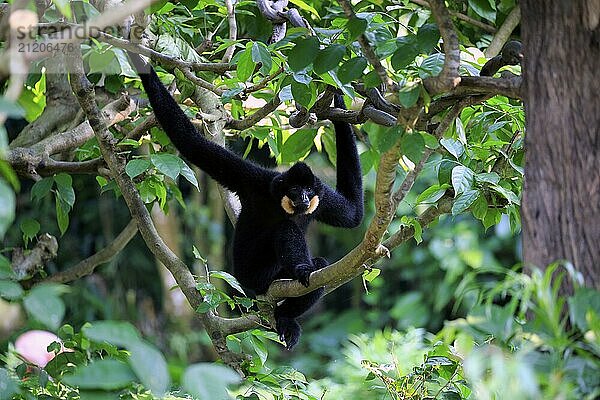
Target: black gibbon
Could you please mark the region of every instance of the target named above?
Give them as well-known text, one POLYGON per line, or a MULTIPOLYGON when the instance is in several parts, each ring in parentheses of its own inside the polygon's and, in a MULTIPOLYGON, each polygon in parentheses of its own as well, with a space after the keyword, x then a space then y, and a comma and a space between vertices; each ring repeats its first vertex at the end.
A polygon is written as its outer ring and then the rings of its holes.
MULTIPOLYGON (((285 172, 279 172, 259 166, 206 139, 197 131, 159 80, 153 68, 145 63, 137 54, 129 54, 136 67, 157 119, 176 147, 185 158, 200 168, 221 184, 238 195, 242 208, 235 229, 233 250, 234 274, 242 286, 251 295, 264 294, 275 279, 296 279, 308 287, 310 273, 329 265, 323 257, 312 258, 305 239, 306 228, 313 219, 338 227, 357 228, 363 217, 363 196, 360 163, 351 127, 348 123, 334 122, 337 154, 337 183, 335 191, 319 180, 305 163, 298 162, 285 172)), ((274 310, 277 333, 289 350, 298 343, 301 329, 296 319, 311 307, 322 295, 324 289, 320 288, 308 294, 283 300, 274 310)), ((334 101, 336 107, 344 107, 342 96, 337 94, 334 101)))

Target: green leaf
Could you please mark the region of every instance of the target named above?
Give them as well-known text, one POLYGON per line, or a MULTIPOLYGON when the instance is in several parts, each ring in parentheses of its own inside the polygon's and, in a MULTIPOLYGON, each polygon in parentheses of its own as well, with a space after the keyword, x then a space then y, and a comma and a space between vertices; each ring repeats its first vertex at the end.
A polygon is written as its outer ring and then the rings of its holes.
POLYGON ((240 82, 246 82, 250 78, 253 73, 255 68, 255 64, 253 60, 252 49, 252 44, 248 43, 247 47, 237 60, 237 64, 236 69, 237 73, 237 77, 240 82))
POLYGON ((0 400, 7 400, 12 399, 14 394, 19 393, 19 387, 17 382, 9 375, 8 371, 4 368, 0 368, 0 400))
POLYGON ((403 132, 402 128, 398 126, 390 127, 389 128, 374 124, 369 122, 363 125, 369 136, 372 145, 380 154, 385 152, 392 148, 394 145, 400 138, 403 132))
POLYGON ((339 80, 343 83, 348 83, 352 81, 361 77, 365 68, 367 67, 367 60, 363 57, 355 57, 343 63, 339 68, 337 74, 339 80))
POLYGON ((397 49, 393 54, 390 61, 393 67, 396 71, 400 70, 404 68, 413 62, 415 58, 419 53, 417 41, 415 35, 411 35, 398 38, 396 42, 397 49))
POLYGON ((61 173, 54 176, 54 181, 56 182, 58 194, 61 199, 69 206, 69 209, 73 207, 75 200, 75 193, 72 187, 72 179, 70 175, 63 173, 61 173))
POLYGON ((180 172, 183 177, 194 186, 199 190, 199 185, 196 177, 192 169, 182 160, 180 160, 181 164, 181 170, 180 172))
POLYGON ((368 24, 367 20, 360 18, 354 17, 347 22, 347 28, 349 32, 349 38, 348 36, 349 41, 352 41, 365 32, 368 24))
POLYGON ((485 216, 483 220, 483 224, 486 231, 489 227, 490 227, 499 223, 501 219, 501 213, 499 210, 492 208, 488 208, 488 209, 485 216))
POLYGON ((416 132, 412 134, 405 134, 402 138, 400 142, 401 150, 402 154, 408 158, 413 162, 416 163, 420 161, 423 155, 425 148, 425 143, 423 138, 420 134, 416 132))
POLYGON ((153 392, 153 394, 161 396, 169 389, 170 383, 170 376, 168 372, 166 361, 162 353, 158 351, 155 347, 147 343, 141 341, 134 344, 129 344, 128 349, 131 353, 130 360, 130 365, 144 386, 153 392))
POLYGON ((470 207, 475 201, 479 195, 479 191, 477 190, 469 189, 457 196, 453 203, 452 208, 452 215, 456 215, 461 213, 470 207))
POLYGON ((416 204, 425 203, 434 203, 438 201, 445 193, 450 186, 449 184, 443 184, 439 185, 433 185, 428 188, 419 195, 416 200, 416 204))
POLYGON ((482 182, 496 185, 500 181, 500 177, 496 172, 492 172, 490 173, 479 173, 475 175, 475 180, 478 182, 482 182))
POLYGON ((600 291, 589 288, 578 288, 572 297, 568 298, 569 312, 570 319, 573 325, 577 326, 583 332, 590 330, 586 316, 591 311, 600 317, 600 291))
POLYGON ((376 268, 372 268, 369 270, 365 270, 362 275, 362 277, 365 281, 370 282, 372 282, 376 277, 380 275, 381 271, 380 269, 376 268))
POLYGON ((471 8, 480 16, 486 19, 491 22, 496 22, 496 11, 495 2, 488 0, 469 0, 468 2, 471 8))
POLYGON ((473 216, 482 221, 484 220, 486 214, 488 209, 488 205, 486 200, 484 196, 479 196, 472 205, 471 207, 471 211, 473 214, 473 216))
POLYGON ((39 201, 40 200, 49 194, 52 188, 55 180, 51 177, 46 177, 41 180, 36 182, 32 187, 31 192, 31 199, 35 201, 35 200, 39 201))
POLYGON ((11 266, 9 259, 4 256, 0 254, 0 279, 11 279, 15 277, 15 274, 11 266))
POLYGON ((19 227, 21 228, 21 232, 23 232, 23 236, 28 240, 32 239, 37 235, 40 230, 40 223, 35 220, 36 219, 30 218, 25 218, 21 223, 19 227))
POLYGON ((122 72, 116 70, 116 67, 120 67, 114 53, 110 50, 105 51, 95 50, 89 53, 89 55, 87 59, 89 64, 90 69, 90 73, 101 73, 109 75, 122 72), (113 65, 113 61, 115 62, 113 65))
POLYGON ((416 104, 420 94, 421 90, 421 85, 417 83, 411 83, 402 87, 398 92, 398 96, 400 104, 405 108, 409 108, 416 104))
POLYGON ((272 58, 265 44, 261 42, 254 42, 252 45, 252 60, 256 63, 261 63, 260 71, 263 75, 267 76, 272 68, 272 58))
POLYGON ((299 40, 295 46, 290 52, 288 56, 288 63, 292 71, 300 71, 312 63, 319 49, 319 40, 315 35, 299 40))
POLYGON ((166 153, 162 153, 158 154, 153 154, 150 156, 150 160, 157 170, 174 180, 176 179, 179 174, 181 170, 181 159, 174 155, 166 153))
POLYGON ((9 300, 16 300, 20 298, 23 294, 23 290, 21 286, 17 283, 13 281, 9 280, 0 280, 0 297, 9 300))
POLYGON ((410 224, 414 229, 414 234, 413 236, 417 244, 421 243, 423 241, 422 236, 422 228, 421 224, 417 220, 413 218, 410 222, 410 224))
POLYGON ((68 228, 69 224, 69 212, 71 208, 62 198, 58 193, 55 197, 55 206, 57 222, 61 235, 65 235, 64 234, 68 228))
POLYGON ((308 109, 311 105, 313 98, 310 86, 302 83, 298 83, 295 79, 291 84, 291 89, 294 100, 300 104, 308 109))
POLYGON ((94 389, 111 390, 122 389, 131 385, 135 378, 132 370, 127 364, 113 359, 101 359, 97 360, 93 360, 87 365, 79 366, 72 375, 68 375, 63 378, 64 382, 69 385, 84 389, 94 389))
POLYGON ((151 167, 152 163, 147 159, 137 158, 138 159, 133 159, 128 162, 126 166, 125 171, 129 177, 133 179, 141 174, 151 167))
POLYGON ((290 2, 305 11, 307 11, 314 15, 317 19, 321 19, 316 9, 302 0, 290 0, 290 2))
POLYGON ((455 193, 455 197, 461 193, 472 187, 474 178, 474 174, 472 170, 467 167, 459 165, 452 169, 452 185, 454 188, 455 193))
POLYGON ((209 363, 198 363, 188 367, 183 375, 182 384, 185 391, 200 399, 226 399, 230 397, 227 391, 227 385, 236 384, 240 382, 240 378, 238 374, 230 368, 225 366, 209 363))
POLYGON ((511 203, 519 205, 520 204, 520 200, 516 194, 509 190, 504 188, 504 187, 497 185, 492 185, 490 188, 499 193, 504 197, 511 203))
POLYGON ((290 136, 284 143, 281 150, 282 163, 289 163, 294 162, 306 156, 312 147, 318 130, 312 129, 300 129, 290 136))
POLYGON ((451 138, 444 138, 440 139, 440 144, 447 150, 457 159, 461 158, 460 157, 464 152, 464 145, 459 141, 455 139, 451 138))
POLYGON ((11 187, 2 179, 0 179, 0 202, 3 206, 0 206, 0 239, 4 238, 4 235, 13 222, 15 217, 16 201, 15 193, 11 187))
POLYGON ((93 322, 89 325, 83 326, 82 331, 86 337, 96 342, 107 342, 116 346, 128 348, 130 345, 140 342, 141 338, 138 332, 134 326, 128 322, 120 321, 103 320, 93 322))
POLYGON ((31 289, 23 301, 26 310, 32 317, 52 330, 58 329, 65 313, 65 304, 59 296, 65 290, 63 285, 49 284, 40 284, 31 289))
POLYGON ((444 54, 440 53, 427 56, 419 66, 419 77, 423 79, 432 76, 437 76, 442 70, 444 62, 444 54))
POLYGON ((243 289, 235 277, 228 273, 224 271, 210 271, 209 276, 212 278, 217 278, 225 280, 229 285, 245 296, 246 295, 243 289))
POLYGON ((440 39, 440 33, 438 28, 436 24, 425 24, 419 28, 416 36, 419 49, 421 53, 427 54, 433 50, 438 43, 440 39))
POLYGON ((342 59, 346 52, 346 47, 338 44, 334 44, 324 49, 319 51, 314 61, 313 65, 313 69, 315 73, 320 74, 330 71, 336 68, 342 59))

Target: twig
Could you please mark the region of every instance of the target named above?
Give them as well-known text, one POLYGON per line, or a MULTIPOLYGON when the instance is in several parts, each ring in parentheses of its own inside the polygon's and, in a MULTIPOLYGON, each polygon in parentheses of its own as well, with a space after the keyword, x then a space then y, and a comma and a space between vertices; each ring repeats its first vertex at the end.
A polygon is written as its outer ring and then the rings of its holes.
POLYGON ((268 83, 273 81, 276 77, 280 75, 284 70, 283 66, 282 65, 279 69, 263 79, 258 83, 244 89, 244 93, 251 93, 255 92, 264 88, 268 85, 268 83))
MULTIPOLYGON (((237 40, 237 28, 235 12, 235 7, 234 0, 225 0, 225 3, 227 10, 229 29, 229 39, 233 41, 237 40)), ((232 57, 235 50, 235 46, 229 46, 226 50, 222 60, 223 63, 230 63, 232 57)))
POLYGON ((232 129, 241 130, 247 129, 253 126, 276 109, 282 103, 278 95, 275 95, 271 101, 270 101, 264 106, 245 118, 240 120, 233 119, 227 122, 227 126, 232 129))
POLYGON ((114 256, 121 252, 130 241, 134 237, 138 231, 135 220, 131 220, 128 224, 113 241, 101 250, 70 268, 49 277, 47 281, 63 283, 72 281, 93 273, 96 267, 112 260, 114 256))
POLYGON ((147 133, 147 131, 154 127, 158 125, 158 122, 155 117, 154 113, 147 115, 146 119, 134 128, 126 135, 126 139, 137 140, 142 136, 147 133))
POLYGON ((214 85, 197 76, 188 68, 183 68, 181 70, 185 77, 191 81, 198 86, 208 90, 220 96, 225 92, 214 85))

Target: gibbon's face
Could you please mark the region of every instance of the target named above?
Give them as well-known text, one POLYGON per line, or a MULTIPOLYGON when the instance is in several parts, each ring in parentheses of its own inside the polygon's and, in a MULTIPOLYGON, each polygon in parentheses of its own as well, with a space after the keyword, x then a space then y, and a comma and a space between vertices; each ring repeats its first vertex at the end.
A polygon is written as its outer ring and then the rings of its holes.
POLYGON ((286 213, 291 215, 310 214, 316 210, 319 204, 319 183, 308 166, 301 161, 293 166, 287 171, 277 176, 272 183, 272 192, 280 201, 281 206, 286 213))
POLYGON ((287 214, 310 214, 314 212, 318 206, 319 202, 319 196, 317 195, 312 187, 304 187, 295 185, 288 188, 285 195, 282 198, 281 205, 287 214))

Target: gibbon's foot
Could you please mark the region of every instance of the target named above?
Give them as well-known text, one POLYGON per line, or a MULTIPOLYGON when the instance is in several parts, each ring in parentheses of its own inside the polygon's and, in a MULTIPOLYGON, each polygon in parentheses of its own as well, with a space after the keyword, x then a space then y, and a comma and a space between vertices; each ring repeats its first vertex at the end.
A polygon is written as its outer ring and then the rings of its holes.
POLYGON ((301 334, 301 328, 298 322, 294 318, 280 317, 276 317, 276 329, 280 340, 285 343, 286 350, 292 350, 296 345, 299 341, 301 334))
POLYGON ((309 281, 310 275, 315 269, 316 268, 308 264, 299 264, 295 267, 295 271, 296 278, 303 286, 308 287, 309 287, 309 281))

